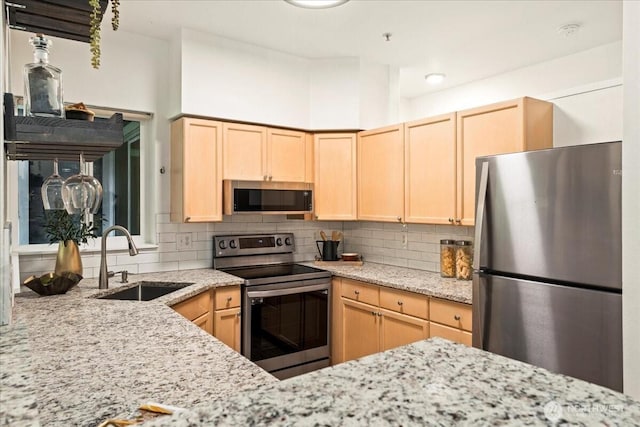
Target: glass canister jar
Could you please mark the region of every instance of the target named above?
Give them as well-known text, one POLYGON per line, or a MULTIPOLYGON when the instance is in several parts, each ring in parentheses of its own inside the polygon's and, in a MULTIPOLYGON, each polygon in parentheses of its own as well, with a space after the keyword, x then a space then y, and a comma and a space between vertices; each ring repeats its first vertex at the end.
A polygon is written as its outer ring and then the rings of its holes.
POLYGON ((456 279, 465 280, 470 280, 472 277, 473 246, 471 241, 465 240, 460 240, 455 242, 455 261, 456 279))
POLYGON ((455 241, 448 239, 440 240, 440 269, 441 277, 450 278, 455 277, 455 241))

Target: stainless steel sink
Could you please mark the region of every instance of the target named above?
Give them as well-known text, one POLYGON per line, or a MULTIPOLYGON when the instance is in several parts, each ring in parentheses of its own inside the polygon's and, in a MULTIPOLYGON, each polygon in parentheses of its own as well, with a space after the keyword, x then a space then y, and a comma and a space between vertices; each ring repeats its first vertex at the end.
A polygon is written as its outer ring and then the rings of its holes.
POLYGON ((151 282, 143 281, 132 287, 120 290, 116 292, 97 297, 97 298, 102 299, 130 300, 141 301, 147 301, 152 300, 184 288, 193 284, 193 283, 160 282, 151 282))

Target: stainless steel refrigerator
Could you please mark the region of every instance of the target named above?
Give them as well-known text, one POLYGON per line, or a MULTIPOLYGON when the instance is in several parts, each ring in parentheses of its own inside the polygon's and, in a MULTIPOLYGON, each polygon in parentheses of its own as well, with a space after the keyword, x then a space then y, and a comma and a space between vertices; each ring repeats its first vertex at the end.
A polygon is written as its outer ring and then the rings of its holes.
POLYGON ((621 153, 621 142, 613 142, 483 157, 476 159, 476 218, 473 290, 473 346, 616 390, 622 391, 621 153))

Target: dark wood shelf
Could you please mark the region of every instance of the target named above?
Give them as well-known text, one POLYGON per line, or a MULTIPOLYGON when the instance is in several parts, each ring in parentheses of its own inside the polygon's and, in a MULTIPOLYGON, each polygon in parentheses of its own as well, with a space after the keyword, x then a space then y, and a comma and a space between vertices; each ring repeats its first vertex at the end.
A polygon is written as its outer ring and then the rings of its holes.
MULTIPOLYGON (((89 42, 91 5, 85 0, 13 0, 7 5, 7 18, 10 28, 36 33, 42 33, 46 35, 84 42, 89 42)), ((100 0, 100 6, 102 11, 101 18, 103 17, 108 4, 108 0, 100 0)))
POLYGON ((122 114, 117 113, 108 119, 102 119, 96 118, 93 122, 81 120, 35 117, 13 116, 13 107, 6 102, 11 95, 7 93, 5 97, 4 134, 6 155, 9 160, 44 160, 57 158, 61 160, 75 160, 79 158, 79 154, 83 153, 87 161, 93 161, 114 150, 124 143, 122 114))

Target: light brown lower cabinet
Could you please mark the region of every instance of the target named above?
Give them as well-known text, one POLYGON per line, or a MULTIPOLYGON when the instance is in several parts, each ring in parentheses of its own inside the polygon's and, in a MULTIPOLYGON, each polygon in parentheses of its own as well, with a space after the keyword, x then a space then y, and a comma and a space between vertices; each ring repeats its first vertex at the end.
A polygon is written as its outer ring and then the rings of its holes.
POLYGON ((332 304, 333 309, 332 342, 332 364, 337 364, 418 341, 436 336, 465 344, 471 346, 471 306, 438 299, 415 293, 383 287, 350 279, 334 278, 332 304))
POLYGON ((240 352, 240 317, 241 313, 240 304, 240 291, 239 286, 231 286, 215 289, 210 289, 175 305, 171 307, 177 312, 236 351, 240 352))
POLYGON ((228 309, 216 310, 214 314, 214 331, 213 335, 225 344, 240 353, 240 347, 241 343, 240 338, 240 307, 228 309))
POLYGON ((429 302, 430 306, 430 337, 440 337, 471 346, 472 344, 472 310, 470 305, 435 298, 431 298, 429 302))
POLYGON ((174 310, 210 334, 213 334, 213 290, 208 290, 199 294, 177 304, 172 307, 174 310))

